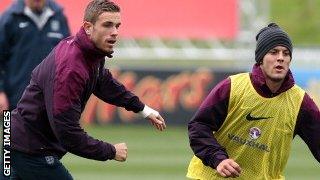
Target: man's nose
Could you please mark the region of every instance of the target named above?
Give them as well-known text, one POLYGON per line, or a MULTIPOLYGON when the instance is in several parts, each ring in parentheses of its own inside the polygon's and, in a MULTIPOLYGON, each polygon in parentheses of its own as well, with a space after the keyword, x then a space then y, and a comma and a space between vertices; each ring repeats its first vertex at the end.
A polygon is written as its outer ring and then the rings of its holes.
POLYGON ((118 28, 114 27, 113 26, 111 34, 112 36, 116 36, 120 33, 119 32, 118 28))
POLYGON ((284 61, 284 53, 280 51, 278 54, 277 59, 279 61, 284 61))

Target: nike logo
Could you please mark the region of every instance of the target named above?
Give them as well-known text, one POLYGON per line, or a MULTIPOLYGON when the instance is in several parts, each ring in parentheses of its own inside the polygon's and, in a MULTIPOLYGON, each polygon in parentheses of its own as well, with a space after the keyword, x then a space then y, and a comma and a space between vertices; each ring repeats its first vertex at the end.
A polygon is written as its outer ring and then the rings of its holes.
POLYGON ((247 120, 250 121, 260 120, 269 119, 273 117, 255 117, 251 116, 251 111, 246 117, 247 120))
POLYGON ((19 24, 19 28, 24 28, 28 26, 29 24, 29 22, 20 22, 19 24))

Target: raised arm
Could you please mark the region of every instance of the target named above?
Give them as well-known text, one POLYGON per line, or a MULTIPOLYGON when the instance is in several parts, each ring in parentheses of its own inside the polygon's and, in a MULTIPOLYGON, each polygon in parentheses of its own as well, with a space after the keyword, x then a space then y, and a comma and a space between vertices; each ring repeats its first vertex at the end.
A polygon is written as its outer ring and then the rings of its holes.
POLYGON ((107 103, 115 105, 120 107, 124 107, 126 110, 135 112, 135 113, 139 112, 143 110, 145 105, 141 102, 139 98, 131 92, 127 90, 123 84, 119 82, 114 78, 113 77, 110 71, 104 68, 100 74, 94 93, 97 97, 107 103))
POLYGON ((143 104, 137 96, 131 92, 126 89, 124 85, 116 80, 112 75, 110 71, 102 67, 94 94, 105 102, 121 107, 124 107, 126 110, 136 112, 134 113, 140 112, 144 118, 150 121, 153 126, 162 132, 166 127, 165 121, 158 112, 147 106, 143 104))

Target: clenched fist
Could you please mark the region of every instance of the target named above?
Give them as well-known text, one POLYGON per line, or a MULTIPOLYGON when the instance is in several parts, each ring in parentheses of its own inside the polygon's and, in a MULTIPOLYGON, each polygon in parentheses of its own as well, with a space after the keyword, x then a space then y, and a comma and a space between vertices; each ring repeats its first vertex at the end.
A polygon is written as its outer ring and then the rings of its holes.
POLYGON ((123 162, 126 160, 127 156, 127 145, 124 143, 117 143, 119 144, 114 144, 114 146, 116 150, 116 154, 114 160, 118 161, 123 162))

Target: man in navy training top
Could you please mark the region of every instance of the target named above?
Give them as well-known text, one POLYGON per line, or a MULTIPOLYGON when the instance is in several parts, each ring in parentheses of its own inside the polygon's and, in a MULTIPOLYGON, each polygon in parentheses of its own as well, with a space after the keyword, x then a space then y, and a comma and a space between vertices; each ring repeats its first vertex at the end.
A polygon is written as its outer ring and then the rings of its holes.
POLYGON ((68 24, 62 8, 58 4, 51 0, 17 0, 0 16, 0 111, 2 115, 2 110, 13 110, 16 106, 30 80, 30 76, 32 71, 52 50, 62 39, 68 37, 70 34, 68 24))

